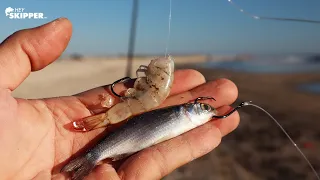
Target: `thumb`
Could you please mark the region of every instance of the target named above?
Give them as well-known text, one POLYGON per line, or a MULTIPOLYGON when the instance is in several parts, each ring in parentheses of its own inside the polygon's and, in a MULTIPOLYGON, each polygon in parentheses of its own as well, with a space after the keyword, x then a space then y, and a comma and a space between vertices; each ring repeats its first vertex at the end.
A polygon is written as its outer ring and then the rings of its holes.
POLYGON ((35 28, 22 30, 16 32, 3 41, 0 45, 0 88, 6 88, 13 90, 22 83, 25 78, 33 71, 39 70, 51 63, 60 56, 67 46, 72 34, 72 26, 69 20, 64 18, 60 18, 44 25, 35 28))

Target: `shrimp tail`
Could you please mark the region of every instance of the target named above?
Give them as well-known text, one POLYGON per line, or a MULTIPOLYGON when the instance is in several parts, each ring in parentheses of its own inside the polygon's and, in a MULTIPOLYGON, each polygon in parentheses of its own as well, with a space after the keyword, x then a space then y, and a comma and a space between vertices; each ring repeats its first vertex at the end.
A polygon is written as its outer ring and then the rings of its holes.
POLYGON ((104 113, 101 114, 99 114, 91 116, 86 117, 78 121, 73 122, 73 126, 75 130, 80 131, 89 131, 93 129, 95 129, 107 124, 103 122, 107 122, 109 121, 105 121, 106 117, 106 114, 104 113))
POLYGON ((71 180, 82 180, 86 176, 93 170, 97 163, 97 160, 92 156, 91 156, 85 155, 87 156, 80 157, 75 159, 70 162, 65 166, 61 169, 61 172, 73 172, 71 180))

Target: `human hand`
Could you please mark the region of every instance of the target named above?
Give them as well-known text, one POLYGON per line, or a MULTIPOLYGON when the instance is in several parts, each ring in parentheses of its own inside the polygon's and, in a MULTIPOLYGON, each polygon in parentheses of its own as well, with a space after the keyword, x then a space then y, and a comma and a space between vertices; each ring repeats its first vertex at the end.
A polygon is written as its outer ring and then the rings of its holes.
MULTIPOLYGON (((108 86, 96 88, 73 96, 32 100, 11 97, 11 92, 21 84, 31 71, 36 71, 42 69, 59 57, 66 47, 70 39, 72 31, 71 23, 66 19, 60 19, 36 28, 19 31, 8 38, 0 45, 0 142, 2 146, 0 150, 0 179, 67 179, 67 175, 59 173, 60 168, 67 163, 71 156, 75 154, 91 141, 96 140, 98 135, 105 133, 103 128, 94 130, 86 133, 69 131, 65 126, 73 121, 87 116, 96 108, 103 108, 95 106, 101 101, 101 94, 109 93, 108 86)), ((213 150, 220 142, 222 137, 236 128, 239 122, 239 116, 237 112, 225 119, 212 121, 180 136, 138 152, 114 167, 108 164, 98 165, 87 178, 96 179, 160 179, 175 169, 213 150)), ((209 103, 221 113, 231 110, 230 104, 234 102, 237 97, 237 88, 230 80, 222 79, 205 83, 205 79, 199 72, 192 70, 177 70, 170 96, 161 106, 167 106, 187 102, 201 96, 212 96, 218 100, 209 103)), ((125 89, 124 85, 118 84, 115 88, 118 92, 125 89)))

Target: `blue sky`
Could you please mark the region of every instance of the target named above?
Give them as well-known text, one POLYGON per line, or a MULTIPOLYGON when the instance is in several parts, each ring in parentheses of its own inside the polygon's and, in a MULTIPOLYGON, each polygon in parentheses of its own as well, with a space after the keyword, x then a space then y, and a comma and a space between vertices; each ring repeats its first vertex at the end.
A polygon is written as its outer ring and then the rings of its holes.
MULTIPOLYGON (((238 11, 225 0, 172 0, 172 13, 171 36, 168 49, 168 53, 203 53, 222 54, 245 53, 280 53, 303 52, 320 52, 320 24, 312 24, 292 22, 262 21, 253 20, 238 11)), ((73 36, 65 53, 79 52, 88 55, 100 55, 126 53, 128 46, 129 33, 132 4, 132 0, 7 0, 1 1, 0 8, 4 11, 0 17, 1 26, 0 31, 0 37, 1 41, 15 31, 40 25, 59 17, 68 17, 73 24, 73 36), (43 12, 48 19, 42 20, 12 20, 5 16, 4 9, 9 6, 15 8, 26 8, 25 12, 43 12)), ((136 46, 135 53, 155 53, 160 54, 165 52, 168 29, 169 0, 140 0, 136 46)), ((320 0, 282 0, 233 0, 247 11, 260 15, 315 19, 320 20, 320 0)))

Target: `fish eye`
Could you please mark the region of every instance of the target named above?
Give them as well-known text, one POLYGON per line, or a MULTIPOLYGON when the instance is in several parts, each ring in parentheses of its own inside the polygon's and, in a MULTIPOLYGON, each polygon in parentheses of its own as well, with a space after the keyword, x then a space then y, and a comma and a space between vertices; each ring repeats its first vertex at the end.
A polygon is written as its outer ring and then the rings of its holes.
POLYGON ((205 104, 201 104, 201 109, 203 110, 210 111, 211 109, 211 107, 209 105, 205 104))

